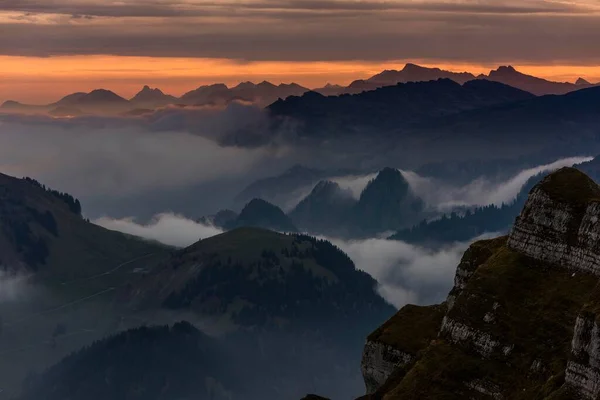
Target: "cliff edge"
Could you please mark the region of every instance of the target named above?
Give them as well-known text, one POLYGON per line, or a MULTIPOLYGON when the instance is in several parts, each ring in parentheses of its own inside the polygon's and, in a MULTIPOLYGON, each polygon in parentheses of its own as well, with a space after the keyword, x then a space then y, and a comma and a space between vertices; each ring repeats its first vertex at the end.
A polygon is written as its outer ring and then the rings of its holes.
POLYGON ((542 399, 600 399, 600 288, 598 284, 600 272, 600 223, 600 187, 584 174, 574 168, 563 168, 549 175, 531 190, 529 197, 509 236, 473 243, 465 253, 457 269, 454 286, 443 305, 425 307, 407 306, 369 336, 363 352, 362 367, 367 393, 362 399, 495 399, 542 399))

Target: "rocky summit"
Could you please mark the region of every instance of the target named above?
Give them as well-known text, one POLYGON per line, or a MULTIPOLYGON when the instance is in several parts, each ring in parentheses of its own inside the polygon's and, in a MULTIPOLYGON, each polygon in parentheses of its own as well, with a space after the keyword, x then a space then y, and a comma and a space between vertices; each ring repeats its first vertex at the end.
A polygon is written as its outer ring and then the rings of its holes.
POLYGON ((465 253, 457 269, 453 288, 444 304, 426 307, 406 306, 368 337, 363 354, 362 367, 367 393, 362 399, 528 399, 600 399, 600 249, 598 245, 600 208, 600 187, 580 171, 572 168, 563 168, 547 176, 531 190, 527 201, 509 236, 475 242, 465 253))

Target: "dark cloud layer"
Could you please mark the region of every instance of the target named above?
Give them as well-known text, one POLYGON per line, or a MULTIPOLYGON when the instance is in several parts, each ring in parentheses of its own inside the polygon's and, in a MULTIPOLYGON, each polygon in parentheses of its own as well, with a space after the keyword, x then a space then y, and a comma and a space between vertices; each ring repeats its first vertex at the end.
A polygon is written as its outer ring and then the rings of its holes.
POLYGON ((600 57, 596 48, 600 40, 600 15, 594 2, 503 1, 419 2, 397 1, 346 1, 310 0, 223 2, 133 0, 116 3, 103 3, 80 0, 0 0, 0 54, 35 56, 99 54, 150 56, 208 57, 248 60, 382 60, 414 58, 490 62, 510 60, 544 62, 568 60, 588 64, 596 63, 600 57))
POLYGON ((422 11, 496 13, 504 14, 515 13, 586 13, 586 7, 571 3, 564 3, 535 0, 508 3, 504 2, 451 2, 431 1, 417 2, 395 1, 360 1, 304 0, 240 2, 230 1, 213 1, 147 0, 110 3, 102 3, 78 0, 57 0, 53 1, 27 0, 0 0, 0 8, 7 11, 15 11, 31 13, 49 13, 96 16, 127 17, 171 17, 178 16, 237 15, 253 11, 274 12, 288 11, 337 12, 358 11, 362 12, 412 10, 422 11))

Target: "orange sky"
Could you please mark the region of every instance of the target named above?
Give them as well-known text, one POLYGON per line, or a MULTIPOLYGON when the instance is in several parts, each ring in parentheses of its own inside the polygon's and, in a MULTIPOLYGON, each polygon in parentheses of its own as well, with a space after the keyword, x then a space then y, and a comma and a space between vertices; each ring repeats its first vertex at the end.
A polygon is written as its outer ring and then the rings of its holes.
MULTIPOLYGON (((24 102, 51 102, 67 94, 78 91, 88 91, 100 87, 110 89, 125 97, 133 96, 144 84, 159 87, 172 95, 179 95, 200 85, 218 82, 234 85, 245 80, 256 81, 268 80, 274 83, 295 82, 308 87, 318 87, 328 82, 346 84, 354 80, 368 77, 385 69, 401 69, 406 61, 370 62, 364 61, 314 62, 308 61, 286 62, 272 61, 240 62, 226 59, 99 56, 72 56, 43 58, 29 57, 0 56, 0 101, 11 99, 24 102)), ((532 65, 512 63, 519 71, 549 79, 563 81, 573 81, 580 77, 600 83, 600 66, 554 65, 532 65)), ((475 74, 486 73, 499 65, 471 64, 408 60, 426 66, 434 66, 454 71, 467 71, 475 74)))

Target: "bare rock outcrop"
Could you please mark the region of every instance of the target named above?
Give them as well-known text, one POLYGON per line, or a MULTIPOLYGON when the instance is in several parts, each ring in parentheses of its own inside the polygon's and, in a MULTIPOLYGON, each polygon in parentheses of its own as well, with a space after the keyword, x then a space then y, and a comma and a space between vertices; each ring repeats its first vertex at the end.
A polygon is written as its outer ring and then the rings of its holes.
MULTIPOLYGON (((362 366, 368 393, 364 398, 374 400, 443 398, 448 399, 538 399, 543 400, 600 399, 600 187, 584 174, 574 168, 564 168, 549 175, 533 188, 528 199, 509 236, 475 243, 465 253, 457 269, 453 288, 426 331, 419 328, 419 316, 410 314, 415 306, 407 306, 369 337, 365 349, 362 366), (420 338, 419 346, 410 345, 420 338)), ((431 307, 420 307, 422 317, 427 309, 431 316, 431 307)))

